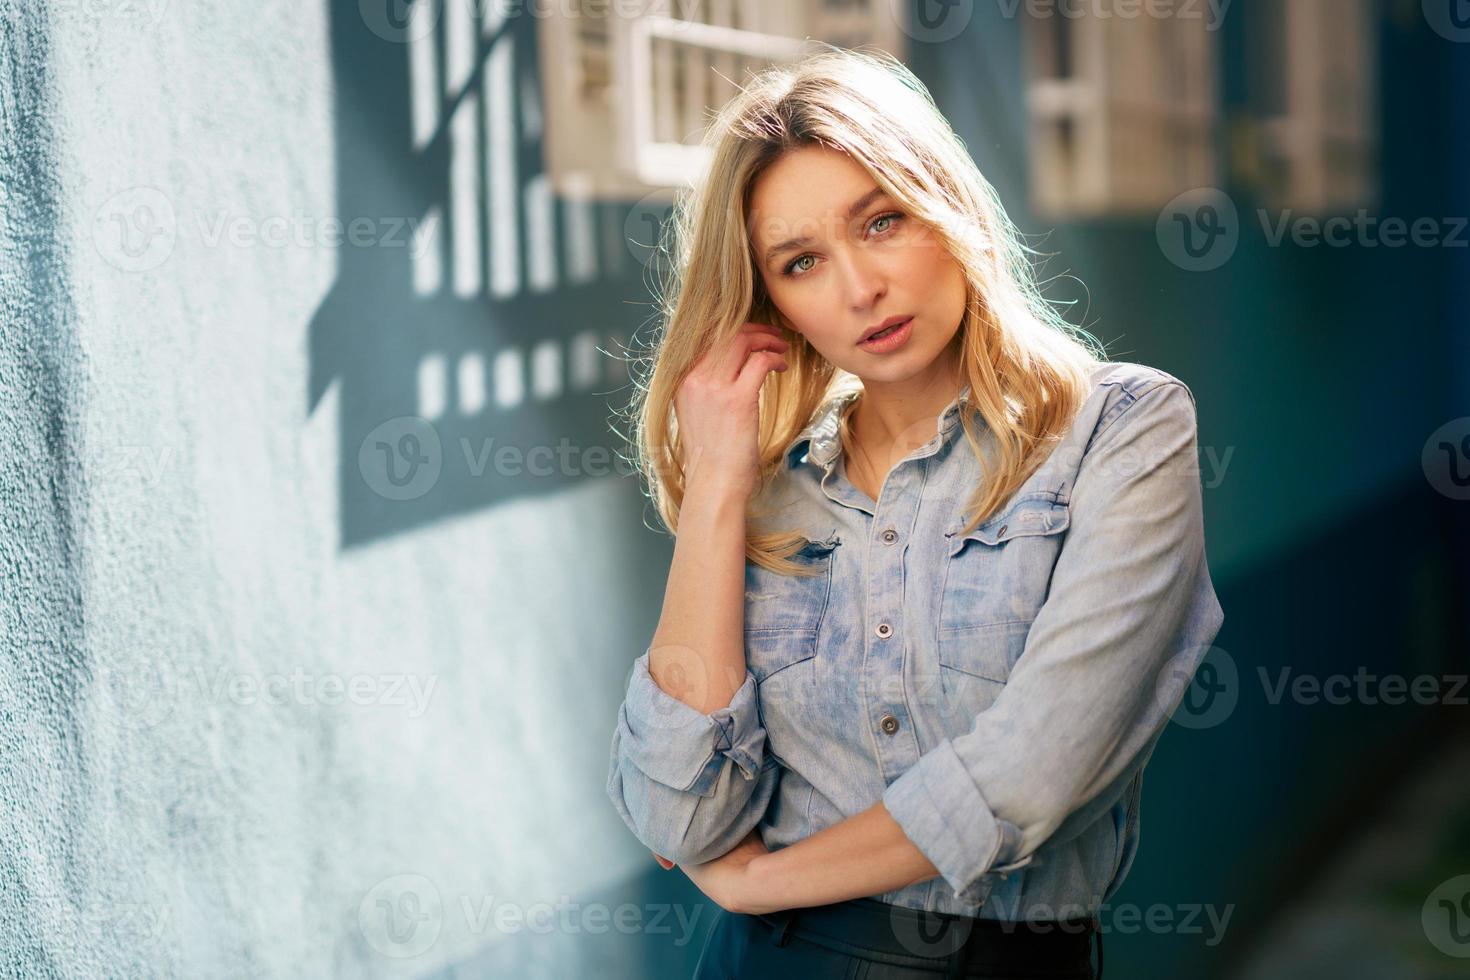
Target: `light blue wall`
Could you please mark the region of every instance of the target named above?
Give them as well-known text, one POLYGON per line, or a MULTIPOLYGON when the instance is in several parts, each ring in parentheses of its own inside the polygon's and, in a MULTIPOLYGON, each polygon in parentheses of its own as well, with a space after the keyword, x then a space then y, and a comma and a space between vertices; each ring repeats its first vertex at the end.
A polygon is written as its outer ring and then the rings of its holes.
MULTIPOLYGON (((36 3, 4 0, 0 4, 0 216, 0 514, 0 973, 9 976, 420 976, 511 938, 482 913, 581 898, 652 864, 605 800, 606 758, 619 691, 655 620, 668 547, 649 531, 632 480, 576 476, 519 482, 466 474, 458 440, 553 444, 559 432, 612 446, 607 401, 626 396, 611 372, 566 423, 561 405, 444 423, 441 479, 422 497, 394 502, 359 460, 364 439, 380 421, 414 413, 416 364, 455 330, 494 353, 500 341, 557 332, 552 323, 471 304, 454 324, 401 291, 385 311, 382 291, 343 299, 342 281, 375 261, 404 273, 404 251, 258 241, 285 221, 419 216, 396 190, 411 181, 392 171, 401 119, 337 70, 346 12, 364 35, 357 4, 36 3), (292 689, 293 675, 362 686, 292 689)), ((626 333, 637 320, 638 266, 557 298, 558 327, 591 324, 626 333)), ((547 939, 521 949, 526 975, 563 976, 547 939)), ((404 46, 380 41, 377 71, 402 70, 404 46)))

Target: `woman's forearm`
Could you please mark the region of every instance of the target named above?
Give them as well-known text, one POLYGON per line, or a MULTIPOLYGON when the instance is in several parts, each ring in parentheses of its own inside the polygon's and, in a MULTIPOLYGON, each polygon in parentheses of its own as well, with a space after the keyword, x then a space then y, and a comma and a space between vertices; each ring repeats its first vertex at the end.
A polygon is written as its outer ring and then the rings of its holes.
POLYGON ((669 694, 705 714, 727 706, 746 677, 744 637, 745 523, 746 497, 738 491, 694 477, 688 486, 681 510, 661 615, 649 652, 649 671, 656 683, 669 694))
POLYGON ((748 891, 760 912, 812 906, 877 895, 935 877, 940 872, 908 838, 880 801, 859 813, 787 847, 754 858, 747 867, 748 891))

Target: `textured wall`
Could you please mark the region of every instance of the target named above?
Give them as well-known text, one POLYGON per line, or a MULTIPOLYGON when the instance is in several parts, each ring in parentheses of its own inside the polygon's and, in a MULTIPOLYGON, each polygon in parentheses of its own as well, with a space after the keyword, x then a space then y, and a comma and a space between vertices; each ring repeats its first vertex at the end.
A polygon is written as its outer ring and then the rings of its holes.
POLYGON ((334 212, 334 132, 326 4, 2 0, 0 47, 3 140, 0 144, 0 503, 0 969, 13 976, 421 976, 497 941, 483 909, 575 897, 652 863, 605 804, 606 751, 624 675, 649 632, 661 581, 626 575, 626 561, 659 567, 629 480, 589 480, 547 499, 517 501, 347 550, 339 545, 341 474, 336 391, 308 410, 308 323, 337 276, 338 250, 319 244, 261 244, 269 220, 334 212), (402 942, 416 908, 418 934, 402 942))

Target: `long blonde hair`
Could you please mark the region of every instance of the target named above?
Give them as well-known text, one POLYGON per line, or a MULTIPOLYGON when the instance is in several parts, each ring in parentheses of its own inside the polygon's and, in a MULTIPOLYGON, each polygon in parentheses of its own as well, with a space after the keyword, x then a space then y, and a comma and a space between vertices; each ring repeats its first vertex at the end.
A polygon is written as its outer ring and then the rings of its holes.
MULTIPOLYGON (((746 320, 776 325, 790 343, 787 372, 770 372, 760 389, 758 430, 760 490, 751 495, 751 510, 785 465, 782 452, 830 396, 854 389, 855 376, 835 368, 784 322, 763 286, 748 231, 749 200, 756 180, 783 153, 810 145, 839 149, 861 164, 906 213, 929 227, 965 271, 967 301, 958 337, 962 376, 970 382, 970 401, 994 436, 997 459, 992 473, 968 412, 959 413, 966 436, 986 473, 965 509, 974 512, 966 532, 991 516, 1041 464, 1088 394, 1090 368, 1106 357, 1100 342, 1065 319, 1042 297, 1025 247, 992 188, 919 80, 898 59, 885 52, 827 47, 794 63, 771 66, 757 75, 716 115, 703 140, 714 151, 705 179, 678 194, 658 248, 667 257, 653 351, 629 366, 633 377, 643 374, 630 408, 636 466, 662 519, 675 534, 686 484, 673 398, 681 383, 705 351, 732 338, 746 320)), ((804 574, 804 563, 787 560, 807 542, 798 529, 766 530, 747 520, 747 559, 786 574, 804 574)))

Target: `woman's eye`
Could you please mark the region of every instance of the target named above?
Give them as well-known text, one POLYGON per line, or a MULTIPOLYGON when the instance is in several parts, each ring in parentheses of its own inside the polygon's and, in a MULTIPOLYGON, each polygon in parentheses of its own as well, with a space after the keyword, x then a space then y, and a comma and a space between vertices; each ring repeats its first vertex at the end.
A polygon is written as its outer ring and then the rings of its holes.
MULTIPOLYGON (((807 253, 793 260, 783 269, 784 275, 791 276, 797 264, 805 259, 815 258, 807 253)), ((807 271, 810 267, 801 271, 807 271)))
MULTIPOLYGON (((871 221, 869 225, 870 230, 874 228, 881 222, 890 222, 889 226, 879 230, 878 234, 889 229, 892 223, 902 219, 904 215, 899 212, 891 212, 878 216, 871 221)), ((787 264, 783 270, 783 274, 789 277, 797 273, 797 264, 806 259, 814 259, 811 254, 803 254, 787 264)), ((803 273, 809 270, 810 265, 798 271, 803 273)))

